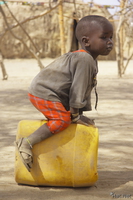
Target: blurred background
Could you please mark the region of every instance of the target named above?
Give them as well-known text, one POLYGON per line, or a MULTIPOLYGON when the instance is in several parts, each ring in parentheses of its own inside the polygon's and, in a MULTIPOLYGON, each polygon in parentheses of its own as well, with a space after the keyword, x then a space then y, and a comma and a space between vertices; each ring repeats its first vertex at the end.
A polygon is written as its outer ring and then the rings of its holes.
POLYGON ((55 58, 67 52, 76 50, 76 49, 80 48, 77 40, 75 37, 75 30, 78 20, 86 15, 101 15, 107 18, 113 24, 114 30, 114 47, 111 53, 107 57, 99 56, 99 60, 117 60, 118 73, 119 77, 123 76, 133 55, 133 38, 132 34, 133 28, 133 0, 90 0, 92 1, 86 0, 40 0, 39 2, 35 0, 28 0, 27 2, 22 0, 11 1, 0 1, 0 50, 1 56, 0 60, 4 81, 7 77, 6 66, 4 66, 4 59, 27 58, 35 58, 39 64, 40 70, 44 67, 41 61, 41 58, 55 58))

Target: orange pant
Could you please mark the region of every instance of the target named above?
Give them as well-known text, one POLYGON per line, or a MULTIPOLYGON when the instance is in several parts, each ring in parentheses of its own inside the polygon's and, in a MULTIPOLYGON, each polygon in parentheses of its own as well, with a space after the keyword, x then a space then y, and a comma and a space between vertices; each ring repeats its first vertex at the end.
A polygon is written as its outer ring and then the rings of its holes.
POLYGON ((28 94, 30 100, 33 105, 48 119, 48 121, 47 125, 50 130, 53 134, 56 133, 57 133, 65 129, 70 125, 71 121, 70 111, 67 111, 63 105, 59 102, 54 102, 42 99, 38 97, 34 96, 30 94, 28 94))

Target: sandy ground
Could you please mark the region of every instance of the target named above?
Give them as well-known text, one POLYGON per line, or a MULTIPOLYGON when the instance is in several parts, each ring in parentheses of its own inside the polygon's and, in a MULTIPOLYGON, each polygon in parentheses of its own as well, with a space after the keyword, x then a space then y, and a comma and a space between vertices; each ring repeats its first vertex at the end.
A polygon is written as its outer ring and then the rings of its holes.
MULTIPOLYGON (((20 120, 27 119, 42 119, 42 115, 31 105, 27 97, 27 89, 33 77, 40 71, 35 60, 5 60, 5 64, 9 77, 8 81, 2 81, 2 76, 0 72, 0 112, 1 116, 0 121, 0 160, 0 200, 36 200, 40 199, 51 200, 100 200, 117 198, 124 199, 129 199, 133 198, 133 159, 132 155, 133 145, 133 66, 133 62, 131 62, 125 75, 121 80, 117 76, 117 66, 115 61, 100 61, 99 64, 98 87, 99 99, 98 110, 85 113, 88 116, 95 118, 96 125, 99 129, 99 144, 98 167, 99 179, 93 187, 85 188, 72 188, 50 187, 39 187, 21 186, 16 183, 14 179, 14 154, 15 150, 13 141, 14 142, 17 129, 17 125, 20 120)), ((53 60, 51 59, 43 59, 44 66, 53 60)), ((93 93, 92 97, 92 101, 96 100, 93 93)))

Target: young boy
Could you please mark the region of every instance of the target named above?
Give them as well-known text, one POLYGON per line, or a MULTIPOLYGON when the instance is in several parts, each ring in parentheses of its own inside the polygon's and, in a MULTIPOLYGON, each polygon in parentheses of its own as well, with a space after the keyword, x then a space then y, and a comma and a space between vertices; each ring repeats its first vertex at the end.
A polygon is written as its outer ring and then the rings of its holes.
POLYGON ((93 121, 86 117, 82 115, 82 112, 91 110, 91 93, 92 89, 96 86, 97 64, 96 59, 99 55, 108 55, 112 49, 113 45, 112 39, 113 35, 113 28, 110 22, 105 18, 101 16, 94 15, 90 15, 82 18, 78 23, 76 29, 76 36, 81 46, 81 49, 77 51, 67 53, 57 59, 52 63, 41 71, 33 80, 30 86, 29 91, 29 98, 32 104, 48 119, 47 123, 43 125, 28 137, 19 139, 16 143, 19 152, 23 162, 28 170, 29 172, 33 163, 33 157, 31 149, 35 144, 40 142, 65 129, 72 123, 87 125, 94 125, 93 121))

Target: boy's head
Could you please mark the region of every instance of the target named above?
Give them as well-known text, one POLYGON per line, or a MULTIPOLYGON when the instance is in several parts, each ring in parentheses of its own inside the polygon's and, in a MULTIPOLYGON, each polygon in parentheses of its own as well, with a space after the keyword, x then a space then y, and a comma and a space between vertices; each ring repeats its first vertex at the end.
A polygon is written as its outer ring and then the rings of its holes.
POLYGON ((82 18, 78 23, 76 29, 76 36, 81 45, 81 47, 87 51, 92 55, 94 59, 99 55, 108 55, 112 49, 113 45, 112 39, 113 35, 113 28, 111 23, 104 17, 96 15, 90 15, 82 18))

